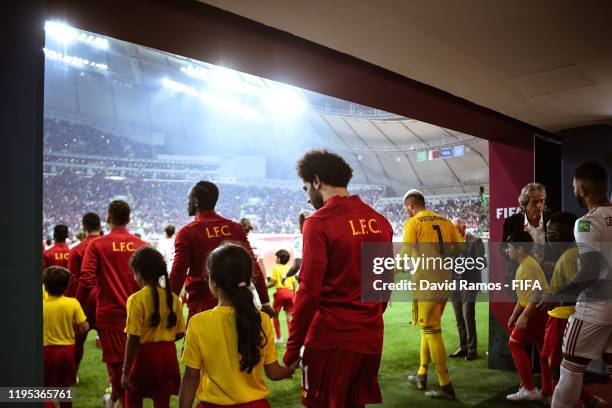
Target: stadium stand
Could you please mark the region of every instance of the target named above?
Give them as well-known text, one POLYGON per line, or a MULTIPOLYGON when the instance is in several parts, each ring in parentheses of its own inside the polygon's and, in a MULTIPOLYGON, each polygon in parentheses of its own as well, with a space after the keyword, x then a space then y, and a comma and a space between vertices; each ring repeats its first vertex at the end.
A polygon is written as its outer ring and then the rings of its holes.
POLYGON ((75 124, 64 120, 54 118, 46 117, 44 121, 44 145, 45 153, 72 153, 90 155, 102 155, 108 157, 141 158, 154 158, 156 152, 154 146, 148 144, 136 142, 124 137, 99 131, 93 128, 79 124, 75 124))
MULTIPOLYGON (((47 174, 44 178, 44 213, 43 236, 47 236, 49 228, 61 221, 69 225, 70 231, 79 231, 79 215, 89 211, 94 211, 104 215, 107 204, 114 198, 124 198, 132 205, 133 211, 131 229, 143 232, 143 236, 157 236, 165 224, 184 225, 190 221, 186 211, 187 196, 192 185, 193 181, 160 181, 137 179, 118 180, 99 176, 88 177, 67 173, 53 175, 47 174)), ((219 183, 220 197, 217 209, 220 214, 235 220, 247 215, 253 219, 258 233, 298 233, 297 215, 300 211, 309 207, 301 189, 289 190, 285 188, 261 187, 219 183)), ((363 200, 373 205, 383 192, 381 188, 359 190, 363 200)))
MULTIPOLYGON (((477 233, 488 232, 488 213, 483 210, 481 202, 477 196, 461 196, 438 199, 434 197, 427 200, 428 209, 451 219, 455 217, 459 217, 466 221, 469 230, 477 233)), ((385 216, 391 223, 396 235, 400 234, 406 220, 406 216, 401 197, 397 197, 397 199, 387 199, 378 201, 375 208, 385 216)))
MULTIPOLYGON (((79 215, 91 210, 104 215, 106 204, 115 198, 125 198, 133 206, 132 229, 143 233, 144 237, 157 236, 165 224, 183 225, 191 221, 186 213, 187 196, 193 181, 170 181, 138 179, 115 179, 98 175, 89 177, 66 172, 55 174, 46 174, 44 178, 44 213, 43 236, 47 237, 49 228, 58 223, 66 223, 73 232, 80 230, 79 215)), ((219 183, 220 199, 217 209, 220 214, 236 220, 244 216, 252 218, 256 226, 256 233, 292 234, 298 232, 297 213, 309 207, 301 189, 289 190, 285 188, 264 187, 219 183)), ((459 198, 440 201, 431 201, 430 205, 433 210, 448 217, 460 216, 466 220, 470 229, 476 231, 486 231, 487 217, 483 215, 479 201, 474 198, 459 198)), ((400 200, 378 202, 383 192, 381 187, 366 187, 355 191, 367 203, 373 206, 390 220, 396 234, 401 234, 406 217, 400 200)))

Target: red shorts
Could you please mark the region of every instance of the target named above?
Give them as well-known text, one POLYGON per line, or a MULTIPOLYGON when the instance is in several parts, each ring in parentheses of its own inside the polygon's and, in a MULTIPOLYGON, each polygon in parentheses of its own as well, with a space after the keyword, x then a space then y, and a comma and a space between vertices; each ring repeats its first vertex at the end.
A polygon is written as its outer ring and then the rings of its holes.
POLYGON ((536 310, 534 310, 528 321, 526 329, 522 330, 515 327, 511 334, 511 338, 522 344, 534 344, 539 348, 541 348, 543 343, 546 324, 547 324, 548 316, 547 312, 536 310))
POLYGON ((289 313, 293 313, 294 303, 294 291, 290 289, 277 289, 274 294, 273 305, 273 309, 277 312, 284 308, 285 311, 289 313))
POLYGON ((541 357, 547 360, 551 368, 559 368, 563 358, 562 349, 563 337, 568 320, 549 316, 546 324, 544 340, 544 344, 541 353, 541 357))
POLYGON ((180 374, 176 351, 176 347, 174 342, 158 342, 154 343, 144 343, 139 345, 130 372, 129 388, 126 391, 126 398, 129 402, 132 398, 139 400, 143 398, 153 398, 160 397, 169 399, 170 395, 174 395, 178 394, 180 383, 180 374))
POLYGON ((44 387, 67 387, 76 383, 76 370, 74 356, 74 345, 66 345, 64 346, 44 346, 43 352, 44 354, 44 387))
POLYGON ((117 330, 99 329, 97 330, 102 349, 102 361, 107 364, 123 363, 127 336, 122 330, 117 330))
POLYGON ((382 403, 382 397, 378 382, 378 372, 382 355, 366 354, 341 350, 317 350, 306 346, 301 364, 302 368, 301 372, 302 400, 303 405, 307 407, 334 408, 357 407, 367 404, 382 403))
POLYGON ((255 401, 246 403, 231 405, 219 405, 206 402, 200 402, 196 408, 225 408, 229 407, 244 408, 271 408, 271 404, 265 399, 255 401))
POLYGON ((188 308, 188 320, 194 315, 201 312, 205 311, 210 310, 217 306, 218 300, 214 296, 210 296, 210 298, 195 301, 190 299, 187 304, 188 308))

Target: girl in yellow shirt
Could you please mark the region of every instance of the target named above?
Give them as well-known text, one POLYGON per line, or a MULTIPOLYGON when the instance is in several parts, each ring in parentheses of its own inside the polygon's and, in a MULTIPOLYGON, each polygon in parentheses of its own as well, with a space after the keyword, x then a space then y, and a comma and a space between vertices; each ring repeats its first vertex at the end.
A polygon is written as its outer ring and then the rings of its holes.
POLYGON ((156 408, 169 407, 170 397, 179 393, 180 375, 176 353, 175 341, 184 336, 185 326, 182 303, 178 297, 172 293, 169 286, 166 265, 162 255, 152 247, 143 247, 136 251, 130 259, 130 266, 135 279, 142 289, 127 298, 127 318, 125 332, 128 337, 126 345, 121 384, 126 389, 125 396, 127 408, 142 407, 143 398, 152 398, 156 408), (165 287, 159 287, 160 277, 164 277, 165 287))
POLYGON ((224 406, 259 408, 270 407, 267 398, 269 390, 262 377, 263 370, 270 380, 279 380, 291 377, 298 363, 288 367, 278 364, 274 339, 274 333, 270 318, 254 306, 252 293, 248 288, 252 273, 252 260, 244 247, 226 242, 210 253, 207 262, 210 289, 218 300, 218 306, 213 309, 196 314, 190 320, 181 361, 186 365, 181 385, 179 404, 180 408, 191 408, 195 397, 200 401, 199 408, 213 408, 224 406))

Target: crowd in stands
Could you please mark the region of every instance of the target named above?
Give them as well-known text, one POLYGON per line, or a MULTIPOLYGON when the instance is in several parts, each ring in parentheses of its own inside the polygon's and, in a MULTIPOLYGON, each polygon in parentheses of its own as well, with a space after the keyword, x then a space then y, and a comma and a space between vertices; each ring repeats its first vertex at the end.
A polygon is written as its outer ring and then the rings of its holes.
MULTIPOLYGON (((55 224, 62 223, 68 224, 72 235, 79 230, 80 215, 88 211, 105 214, 107 203, 116 198, 123 198, 132 204, 133 212, 131 228, 147 237, 156 237, 167 223, 180 226, 190 222, 186 209, 187 197, 193 181, 155 181, 136 179, 114 180, 99 176, 82 176, 67 172, 44 176, 44 236, 55 224)), ((217 209, 220 214, 236 220, 246 216, 252 219, 257 233, 298 233, 297 213, 311 209, 302 190, 232 184, 219 184, 220 197, 217 209)), ((473 231, 482 231, 486 226, 486 214, 482 214, 480 202, 476 198, 433 201, 428 204, 431 209, 450 218, 458 216, 463 218, 473 231)), ((355 189, 365 202, 373 206, 390 220, 396 234, 401 234, 406 217, 401 201, 393 202, 378 202, 383 190, 377 187, 355 189)))
POLYGON ((44 172, 50 173, 65 172, 65 171, 92 176, 115 176, 119 177, 176 180, 191 180, 198 179, 215 174, 218 169, 217 164, 205 164, 174 162, 162 160, 130 160, 68 154, 46 155, 43 165, 44 172))
POLYGON ((69 122, 64 120, 48 117, 44 119, 44 148, 45 152, 57 153, 74 153, 78 154, 128 158, 154 158, 156 153, 154 146, 134 141, 126 137, 100 131, 89 126, 69 122))
MULTIPOLYGON (((133 205, 132 229, 139 231, 145 236, 157 236, 165 224, 183 225, 189 221, 186 212, 187 195, 194 181, 212 176, 217 170, 216 164, 202 164, 157 160, 155 146, 134 141, 125 137, 103 132, 82 124, 75 124, 64 120, 47 117, 44 122, 44 222, 43 229, 46 233, 56 223, 65 223, 71 227, 71 234, 79 230, 79 215, 91 210, 104 215, 108 201, 121 196, 133 205), (122 179, 109 179, 108 176, 122 179)), ((220 184, 221 195, 218 210, 222 215, 236 220, 246 216, 253 220, 257 233, 298 233, 297 215, 301 210, 310 209, 302 189, 290 190, 283 188, 220 184)), ((463 217, 471 231, 488 231, 488 214, 483 214, 480 201, 476 198, 458 198, 442 201, 428 201, 429 208, 450 218, 463 217)), ((401 200, 378 202, 383 193, 382 187, 358 187, 352 192, 360 195, 363 201, 373 206, 390 220, 396 235, 401 235, 406 217, 401 200)))
MULTIPOLYGON (((136 179, 114 180, 98 176, 88 177, 66 172, 53 175, 49 174, 44 176, 43 230, 45 237, 54 224, 64 223, 70 227, 71 235, 80 229, 80 216, 90 210, 104 215, 108 203, 115 198, 123 198, 131 204, 133 209, 131 229, 140 233, 145 237, 157 237, 167 223, 182 226, 191 221, 187 214, 187 197, 190 189, 193 185, 193 181, 155 181, 136 179)), ((305 193, 297 185, 295 190, 280 188, 219 183, 220 195, 217 211, 224 216, 236 220, 245 217, 251 218, 255 226, 255 233, 298 233, 298 215, 300 211, 311 208, 307 202, 305 193)), ((355 191, 371 206, 376 202, 382 193, 382 188, 372 187, 355 191)))
MULTIPOLYGON (((488 213, 482 209, 481 201, 476 197, 471 197, 467 198, 455 198, 443 200, 427 200, 427 208, 450 219, 457 217, 462 218, 466 223, 469 230, 473 232, 480 233, 484 231, 488 231, 488 213)), ((394 230, 395 234, 401 234, 406 218, 406 213, 403 207, 403 203, 399 200, 388 202, 390 201, 378 202, 375 208, 389 220, 394 230)))

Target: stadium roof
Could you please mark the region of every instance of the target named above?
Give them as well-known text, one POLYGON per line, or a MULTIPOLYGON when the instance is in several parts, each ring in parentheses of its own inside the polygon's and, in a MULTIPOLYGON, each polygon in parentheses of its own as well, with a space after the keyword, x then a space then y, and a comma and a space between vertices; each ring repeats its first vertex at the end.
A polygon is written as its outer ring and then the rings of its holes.
MULTIPOLYGON (((228 153, 227 146, 201 136, 212 132, 206 126, 214 120, 197 99, 189 99, 190 94, 222 77, 224 88, 236 88, 234 94, 251 104, 260 92, 282 90, 295 91, 307 104, 294 130, 284 125, 273 129, 281 137, 287 139, 292 137, 302 145, 328 148, 342 153, 355 168, 355 182, 390 186, 387 195, 402 195, 407 188, 419 188, 427 192, 439 194, 473 192, 488 184, 488 142, 465 134, 312 92, 289 87, 264 79, 132 44, 86 33, 88 41, 73 42, 67 45, 51 35, 47 36, 46 53, 49 60, 45 73, 45 101, 46 115, 90 125, 104 131, 127 135, 138 140, 166 146, 166 153, 186 154, 205 144, 206 155, 228 153), (444 159, 433 159, 434 152, 444 148, 447 152, 462 146, 461 154, 444 159), (105 47, 94 46, 105 41, 105 47)), ((244 133, 235 145, 251 154, 265 154, 275 161, 286 159, 292 162, 285 167, 293 173, 294 157, 289 154, 285 157, 269 145, 263 144, 259 136, 271 132, 270 127, 255 126, 251 127, 235 127, 226 132, 244 133)), ((217 139, 228 137, 223 128, 210 137, 217 139)), ((232 108, 240 108, 245 115, 249 106, 233 104, 232 108)), ((281 146, 277 146, 279 151, 289 152, 281 146)))
POLYGON ((418 1, 356 0, 287 2, 279 0, 202 0, 204 2, 374 64, 551 132, 596 123, 612 123, 612 44, 610 40, 610 22, 612 18, 612 3, 608 0, 577 2, 573 0, 550 0, 531 2, 476 0, 468 1, 418 1))

